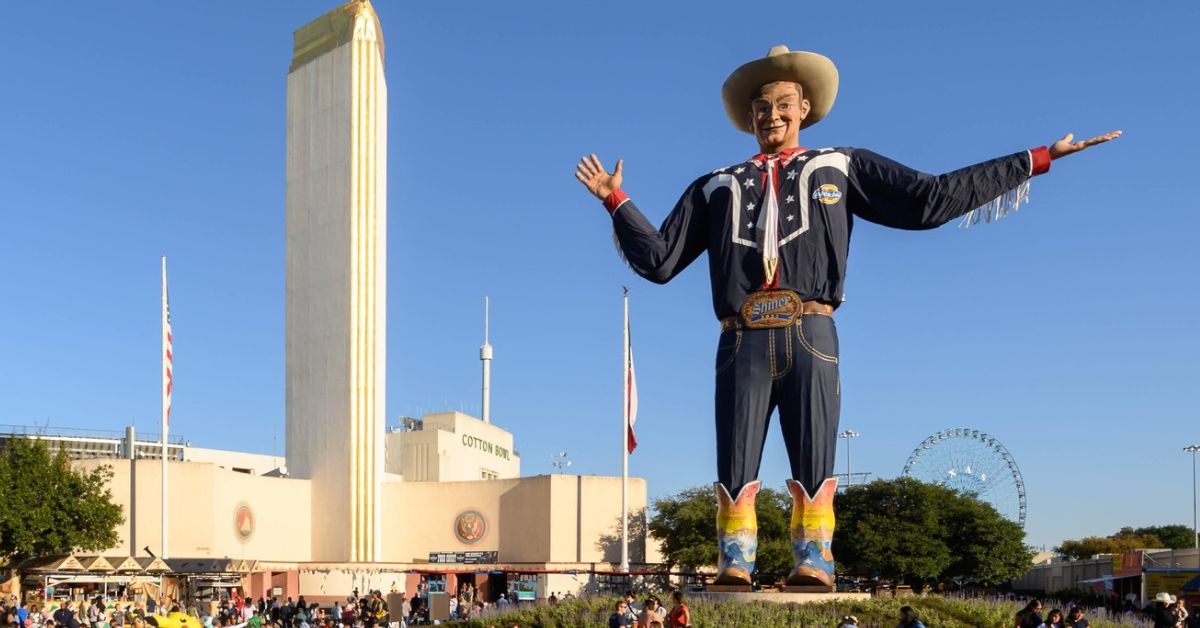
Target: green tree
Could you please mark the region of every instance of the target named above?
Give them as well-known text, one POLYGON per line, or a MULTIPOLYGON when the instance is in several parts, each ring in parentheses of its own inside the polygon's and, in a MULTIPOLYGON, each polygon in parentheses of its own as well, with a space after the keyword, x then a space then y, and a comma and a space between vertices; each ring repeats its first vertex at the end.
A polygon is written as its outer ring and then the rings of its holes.
POLYGON ((1133 529, 1133 534, 1142 537, 1150 537, 1156 539, 1159 547, 1174 549, 1185 549, 1194 547, 1194 537, 1192 528, 1185 525, 1175 524, 1176 525, 1152 526, 1133 529))
MULTIPOLYGON (((661 543, 662 550, 669 563, 689 569, 712 567, 717 564, 716 500, 712 487, 697 487, 685 490, 673 496, 657 500, 654 505, 655 515, 648 523, 650 535, 661 543)), ((786 492, 763 488, 756 499, 756 512, 759 528, 757 558, 757 570, 759 574, 786 574, 792 567, 789 526, 791 506, 791 497, 786 492)))
POLYGON ((1091 536, 1076 540, 1066 540, 1059 546, 1054 548, 1055 552, 1068 559, 1075 560, 1087 559, 1100 554, 1117 554, 1138 549, 1158 549, 1162 548, 1183 549, 1193 547, 1193 534, 1191 528, 1184 525, 1167 525, 1135 528, 1131 527, 1123 527, 1114 534, 1106 537, 1091 536))
POLYGON ((959 495, 948 503, 944 524, 948 533, 947 542, 955 559, 941 577, 990 584, 997 584, 1020 576, 1027 572, 1031 563, 1031 553, 1024 542, 1024 532, 1020 525, 1001 515, 989 504, 974 497, 959 495))
POLYGON ((1132 535, 1118 537, 1086 537, 1076 540, 1066 540, 1059 546, 1052 548, 1054 552, 1070 560, 1080 560, 1087 559, 1099 554, 1117 554, 1134 549, 1147 547, 1148 541, 1132 535))
MULTIPOLYGON (((837 523, 833 549, 841 569, 864 574, 880 574, 889 578, 916 581, 954 578, 993 585, 1023 575, 1030 565, 1031 554, 1023 542, 1023 530, 986 503, 954 490, 905 478, 892 481, 878 480, 867 485, 855 487, 835 499, 837 523)), ((715 495, 710 487, 697 487, 655 502, 655 515, 649 522, 650 535, 661 542, 663 552, 670 564, 692 569, 717 565, 715 495)), ((785 575, 792 567, 789 526, 791 509, 791 496, 783 491, 762 489, 756 501, 759 530, 757 568, 760 575, 785 575)))
POLYGON ((116 528, 123 520, 121 507, 113 503, 106 483, 113 475, 110 467, 100 467, 87 472, 75 471, 64 452, 51 453, 43 441, 31 438, 13 437, 0 444, 0 495, 4 495, 0 508, 0 564, 16 565, 30 557, 71 553, 75 551, 100 551, 118 543, 116 528))
POLYGON ((840 567, 852 573, 875 574, 888 578, 913 582, 949 579, 995 584, 1023 575, 1030 565, 1031 554, 1023 542, 1023 532, 1019 525, 1006 519, 989 504, 949 488, 905 478, 889 481, 877 480, 869 484, 852 488, 837 497, 835 504, 837 520, 833 549, 840 567))
POLYGON ((661 543, 661 550, 670 564, 692 569, 716 564, 717 560, 715 516, 716 506, 712 488, 698 487, 685 490, 673 496, 657 500, 654 505, 655 513, 649 523, 650 535, 661 543))

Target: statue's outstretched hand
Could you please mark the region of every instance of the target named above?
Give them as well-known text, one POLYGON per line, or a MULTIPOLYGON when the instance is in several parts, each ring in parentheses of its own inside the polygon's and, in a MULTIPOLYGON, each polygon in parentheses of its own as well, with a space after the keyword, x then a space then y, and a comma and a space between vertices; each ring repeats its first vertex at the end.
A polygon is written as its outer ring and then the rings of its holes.
POLYGON ((577 166, 575 176, 592 194, 602 201, 606 198, 615 190, 619 188, 623 180, 622 170, 623 166, 623 160, 618 160, 613 173, 607 172, 596 155, 592 154, 582 158, 577 166))
POLYGON ((1072 142, 1073 134, 1069 133, 1061 139, 1053 144, 1049 149, 1051 160, 1060 158, 1082 150, 1091 146, 1111 141, 1121 136, 1122 132, 1121 129, 1083 141, 1077 142, 1072 142))

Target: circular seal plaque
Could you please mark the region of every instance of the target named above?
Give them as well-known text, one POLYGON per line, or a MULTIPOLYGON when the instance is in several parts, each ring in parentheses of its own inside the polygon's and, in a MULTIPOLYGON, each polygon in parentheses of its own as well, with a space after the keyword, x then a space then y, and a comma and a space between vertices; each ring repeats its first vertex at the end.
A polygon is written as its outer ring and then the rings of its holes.
POLYGON ((255 519, 254 514, 249 504, 242 502, 235 507, 234 522, 234 529, 236 537, 240 543, 246 543, 252 538, 255 531, 255 519))
POLYGON ((477 510, 471 509, 460 512, 454 520, 454 534, 461 543, 468 545, 473 545, 479 542, 486 536, 488 525, 484 515, 477 510))

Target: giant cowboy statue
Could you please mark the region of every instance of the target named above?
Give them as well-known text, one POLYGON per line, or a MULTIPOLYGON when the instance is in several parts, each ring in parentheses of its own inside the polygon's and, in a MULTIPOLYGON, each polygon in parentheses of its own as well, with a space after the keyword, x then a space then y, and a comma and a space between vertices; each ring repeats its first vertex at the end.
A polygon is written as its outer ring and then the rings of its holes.
POLYGON ((921 173, 870 151, 851 148, 806 149, 799 144, 799 132, 828 115, 838 91, 838 70, 826 56, 777 46, 765 57, 742 65, 730 75, 721 88, 725 109, 735 128, 754 135, 760 154, 695 179, 657 230, 622 190, 622 161, 609 173, 595 154, 582 158, 575 175, 610 213, 620 250, 636 274, 656 283, 666 283, 707 251, 714 309, 721 329, 716 358, 715 422, 717 442, 718 584, 749 585, 755 566, 757 542, 755 498, 760 488, 758 475, 769 417, 777 406, 793 478, 786 483, 793 500, 790 529, 795 566, 786 580, 788 586, 832 586, 833 499, 837 483, 833 470, 840 407, 839 358, 834 312, 842 301, 850 235, 854 217, 899 229, 930 229, 975 210, 966 220, 987 219, 1015 208, 1026 199, 1030 178, 1048 171, 1051 161, 1120 136, 1118 131, 1076 143, 1070 134, 1050 146, 1026 150, 937 176, 921 173))

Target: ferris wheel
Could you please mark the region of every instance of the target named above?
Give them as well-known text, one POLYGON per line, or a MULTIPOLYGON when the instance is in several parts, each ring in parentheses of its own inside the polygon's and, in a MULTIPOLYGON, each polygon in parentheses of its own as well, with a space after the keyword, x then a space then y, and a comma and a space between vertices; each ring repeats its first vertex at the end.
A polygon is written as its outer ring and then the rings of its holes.
POLYGON ((1001 514, 1023 526, 1026 518, 1026 492, 1022 477, 1015 461, 1004 446, 995 438, 981 431, 967 428, 957 428, 939 432, 927 438, 912 452, 905 465, 902 475, 926 482, 943 485, 963 492, 969 492, 996 508, 1001 514))

